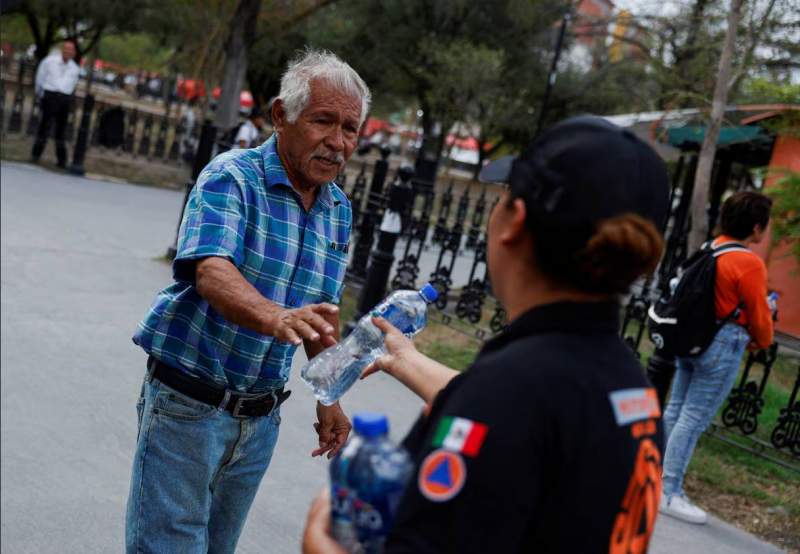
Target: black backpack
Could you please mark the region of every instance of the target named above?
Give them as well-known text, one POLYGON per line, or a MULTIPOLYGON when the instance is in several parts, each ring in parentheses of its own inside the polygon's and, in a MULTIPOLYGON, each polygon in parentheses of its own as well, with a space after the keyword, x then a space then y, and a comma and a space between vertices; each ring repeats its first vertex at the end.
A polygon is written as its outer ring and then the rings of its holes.
POLYGON ((715 248, 708 241, 670 276, 668 291, 650 306, 648 313, 648 327, 650 339, 656 347, 666 354, 679 357, 698 356, 706 350, 721 327, 739 314, 741 304, 719 322, 715 315, 716 258, 724 253, 736 251, 750 251, 744 245, 737 243, 726 243, 715 248))

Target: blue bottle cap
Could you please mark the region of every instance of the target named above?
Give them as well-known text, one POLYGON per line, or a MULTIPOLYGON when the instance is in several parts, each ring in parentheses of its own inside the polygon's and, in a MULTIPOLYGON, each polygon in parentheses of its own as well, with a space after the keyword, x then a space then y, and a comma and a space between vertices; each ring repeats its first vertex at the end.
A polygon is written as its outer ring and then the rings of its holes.
POLYGON ((369 438, 388 434, 389 427, 386 415, 375 413, 363 412, 353 415, 353 423, 355 431, 360 435, 369 438))
POLYGON ((428 303, 432 303, 436 301, 439 295, 437 289, 430 283, 426 283, 419 292, 428 303))

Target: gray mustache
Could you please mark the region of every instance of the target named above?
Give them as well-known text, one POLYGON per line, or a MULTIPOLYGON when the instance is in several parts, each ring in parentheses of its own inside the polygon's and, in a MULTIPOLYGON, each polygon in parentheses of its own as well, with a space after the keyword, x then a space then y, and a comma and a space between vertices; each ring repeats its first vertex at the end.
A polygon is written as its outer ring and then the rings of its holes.
POLYGON ((342 153, 319 152, 315 152, 314 157, 323 159, 332 163, 336 163, 340 164, 345 162, 344 157, 342 153))

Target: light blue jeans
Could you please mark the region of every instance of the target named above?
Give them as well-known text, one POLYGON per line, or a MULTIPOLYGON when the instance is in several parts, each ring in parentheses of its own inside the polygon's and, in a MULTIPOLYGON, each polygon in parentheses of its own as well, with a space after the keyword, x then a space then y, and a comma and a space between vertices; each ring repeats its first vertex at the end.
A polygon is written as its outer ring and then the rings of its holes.
POLYGON ((261 480, 268 466, 277 440, 280 421, 279 408, 267 416, 245 419, 234 418, 229 413, 186 397, 154 379, 147 375, 138 404, 139 432, 133 467, 126 519, 126 553, 233 553, 249 510, 261 480))
POLYGON ((706 351, 698 357, 678 358, 676 372, 663 420, 666 440, 666 447, 663 464, 663 494, 667 496, 683 494, 684 476, 699 437, 707 428, 735 382, 744 352, 750 338, 746 330, 738 324, 728 322, 720 330, 706 351))

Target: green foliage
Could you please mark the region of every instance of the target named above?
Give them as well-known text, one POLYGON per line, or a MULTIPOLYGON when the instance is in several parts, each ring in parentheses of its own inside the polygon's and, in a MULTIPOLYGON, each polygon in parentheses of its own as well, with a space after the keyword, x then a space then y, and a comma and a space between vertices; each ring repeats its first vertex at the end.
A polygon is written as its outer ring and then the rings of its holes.
POLYGON ((9 42, 17 50, 23 50, 29 47, 34 41, 30 28, 23 14, 0 15, 0 42, 9 42))
POLYGON ((464 346, 454 346, 445 341, 437 341, 424 345, 420 345, 420 351, 424 354, 451 368, 462 371, 472 364, 477 354, 478 349, 476 345, 464 346))
POLYGON ((800 84, 793 84, 790 82, 781 82, 761 77, 756 77, 746 81, 743 86, 743 90, 739 99, 741 103, 756 104, 764 104, 779 103, 796 104, 800 102, 800 84))
POLYGON ((773 205, 771 214, 772 230, 772 239, 775 244, 785 240, 791 242, 791 250, 795 258, 800 262, 800 172, 785 170, 776 170, 782 175, 773 185, 766 189, 766 193, 770 195, 773 200, 773 205))
POLYGON ((143 69, 147 71, 163 72, 167 70, 168 63, 172 54, 171 50, 157 43, 152 35, 141 33, 125 33, 127 34, 105 36, 98 44, 98 58, 133 69, 143 69))

